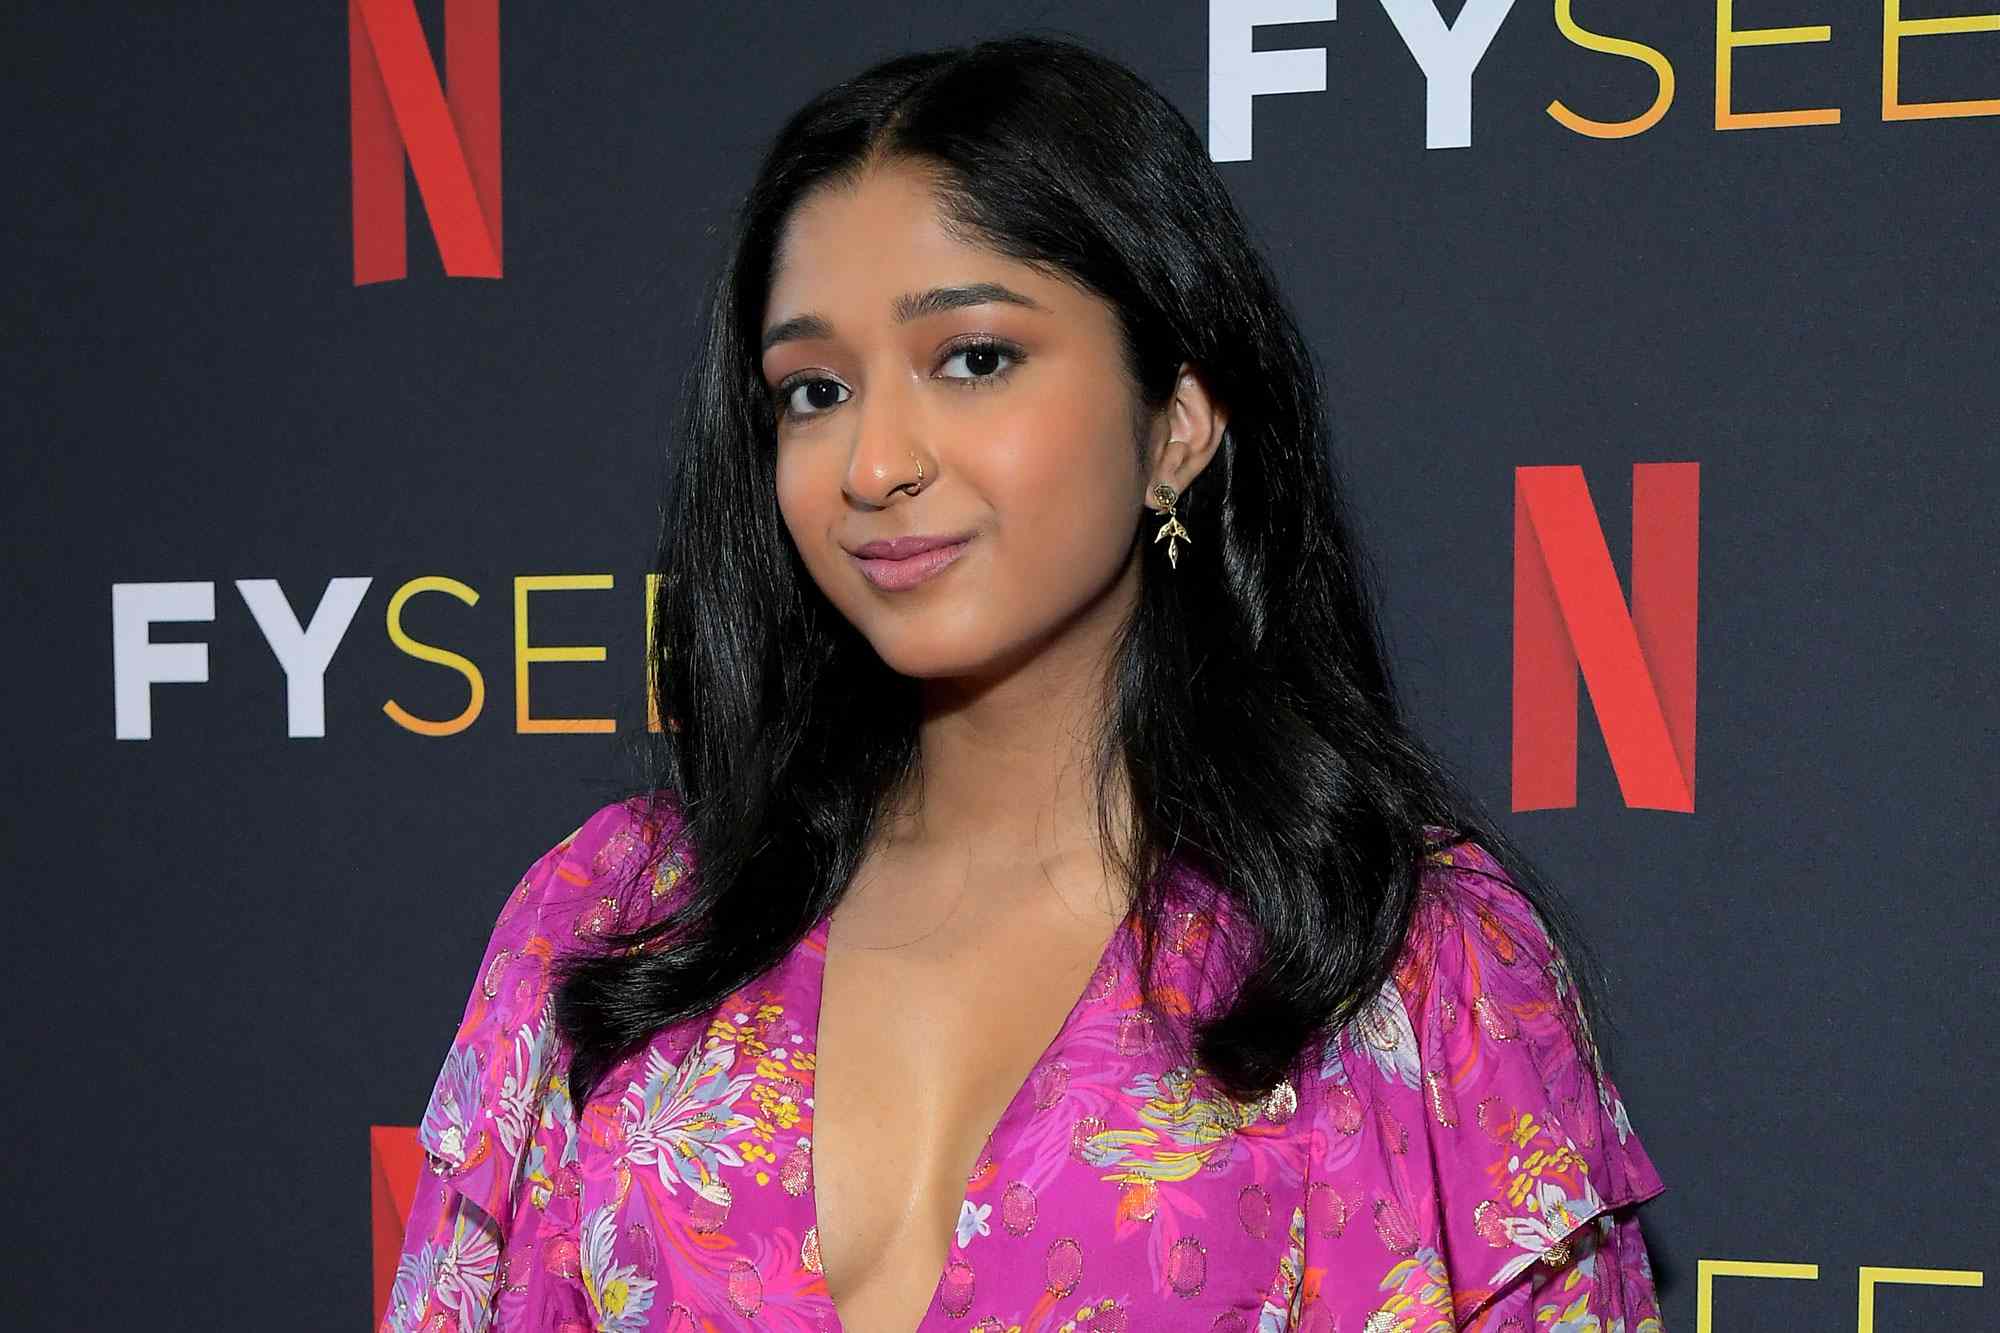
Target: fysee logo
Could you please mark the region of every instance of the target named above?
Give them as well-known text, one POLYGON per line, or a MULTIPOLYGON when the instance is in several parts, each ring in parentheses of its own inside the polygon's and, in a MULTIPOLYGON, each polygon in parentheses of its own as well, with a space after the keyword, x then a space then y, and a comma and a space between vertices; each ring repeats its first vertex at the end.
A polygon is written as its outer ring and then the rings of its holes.
MULTIPOLYGON (((1876 1333, 1877 1288, 1884 1285, 1902 1285, 1983 1288, 1984 1271, 1875 1266, 1859 1267, 1856 1333, 1876 1333)), ((1820 1277, 1818 1264, 1802 1263, 1701 1259, 1697 1261, 1696 1333, 1714 1333, 1714 1285, 1717 1278, 1816 1280, 1820 1277)))
MULTIPOLYGON (((152 624, 214 621, 216 614, 215 583, 207 581, 114 583, 111 598, 115 732, 117 739, 151 739, 153 685, 169 683, 206 683, 209 678, 208 644, 199 641, 157 642, 150 637, 152 624)), ((239 579, 234 584, 286 678, 287 735, 296 738, 325 736, 325 675, 374 579, 357 575, 330 579, 318 605, 304 624, 276 579, 239 579)), ((530 642, 529 599, 531 593, 613 589, 614 575, 607 574, 521 575, 513 578, 515 729, 522 733, 614 732, 614 718, 534 717, 530 705, 529 670, 536 663, 607 661, 607 648, 601 645, 549 645, 530 642)), ((405 730, 428 736, 447 736, 468 729, 485 709, 485 673, 469 657, 413 638, 402 625, 403 607, 418 593, 442 593, 475 607, 481 594, 460 580, 434 575, 404 581, 391 595, 384 613, 388 638, 405 655, 458 672, 468 685, 468 703, 457 717, 436 720, 417 717, 390 698, 382 711, 405 730)), ((643 580, 648 670, 654 660, 653 598, 661 575, 649 572, 643 580)), ((647 727, 656 733, 662 726, 649 688, 647 727)))
MULTIPOLYGON (((1251 160, 1252 100, 1255 96, 1326 91, 1326 49, 1322 47, 1252 51, 1254 29, 1263 26, 1336 21, 1337 0, 1209 0, 1209 152, 1214 161, 1251 160)), ((1514 0, 1465 0, 1454 22, 1447 26, 1433 0, 1379 0, 1423 77, 1426 149, 1468 147, 1472 137, 1472 76, 1514 6, 1514 0)), ((1748 29, 1735 27, 1734 0, 1714 0, 1714 127, 1717 131, 1839 123, 1842 111, 1831 107, 1741 113, 1733 108, 1734 56, 1739 48, 1832 41, 1830 24, 1748 29)), ((1901 0, 1882 0, 1880 112, 1883 121, 2000 115, 2000 98, 1926 102, 1904 102, 1900 93, 1902 45, 1907 38, 2000 31, 2000 13, 1903 18, 1901 0)), ((1555 99, 1544 108, 1549 117, 1580 136, 1609 139, 1640 135, 1664 117, 1674 98, 1675 70, 1666 54, 1640 42, 1588 31, 1572 18, 1572 0, 1554 0, 1555 24, 1563 37, 1578 48, 1640 62, 1653 73, 1656 89, 1651 105, 1631 119, 1611 123, 1584 117, 1555 99)))
POLYGON ((447 275, 501 278, 501 188, 498 0, 446 0, 444 52, 448 92, 432 58, 412 0, 349 0, 349 41, 354 283, 360 285, 404 278, 407 272, 405 154, 415 178, 447 275))

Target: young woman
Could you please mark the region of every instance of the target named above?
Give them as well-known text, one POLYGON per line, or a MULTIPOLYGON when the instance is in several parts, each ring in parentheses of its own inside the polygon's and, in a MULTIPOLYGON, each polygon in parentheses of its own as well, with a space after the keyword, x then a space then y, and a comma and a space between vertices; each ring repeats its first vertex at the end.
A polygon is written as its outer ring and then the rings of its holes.
POLYGON ((384 1330, 1286 1330, 1658 1330, 1659 1312, 1633 1206, 1662 1190, 1592 1037, 1595 987, 1557 900, 1401 720, 1335 474, 1317 369, 1191 126, 1132 72, 1071 43, 1022 37, 890 60, 816 98, 782 128, 748 194, 687 383, 659 561, 657 731, 639 791, 592 814, 529 869, 503 907, 420 1131, 428 1162, 384 1330))

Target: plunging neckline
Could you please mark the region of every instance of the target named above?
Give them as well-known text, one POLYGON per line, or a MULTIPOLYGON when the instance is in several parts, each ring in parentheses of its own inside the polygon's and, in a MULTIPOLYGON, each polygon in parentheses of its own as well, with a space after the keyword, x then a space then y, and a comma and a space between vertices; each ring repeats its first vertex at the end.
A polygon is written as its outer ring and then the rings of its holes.
MULTIPOLYGON (((1103 981, 1107 965, 1122 961, 1128 939, 1137 928, 1134 909, 1129 909, 1116 926, 1059 1026, 1031 1063, 1026 1074, 987 1133, 974 1160, 974 1177, 982 1164, 997 1165, 1001 1132, 1017 1120, 1023 1101, 1031 1095, 1041 1071, 1072 1035, 1080 1014, 1089 1005, 1109 998, 1119 988, 1115 972, 1111 981, 1103 981)), ((827 945, 831 913, 823 915, 807 934, 808 973, 802 988, 811 1006, 809 1027, 817 1074, 821 1023, 824 1006, 827 945)), ((802 1193, 807 1223, 806 1236, 817 1252, 819 1221, 816 1156, 820 1136, 816 1095, 806 1188, 802 1193)), ((955 1240, 947 1245, 947 1254, 927 1301, 912 1327, 912 1333, 921 1333, 930 1322, 954 1263, 955 1240)), ((831 1319, 821 1325, 821 1333, 847 1333, 821 1265, 815 1262, 831 1319)), ((961 1217, 966 1199, 961 1191, 961 1217)))

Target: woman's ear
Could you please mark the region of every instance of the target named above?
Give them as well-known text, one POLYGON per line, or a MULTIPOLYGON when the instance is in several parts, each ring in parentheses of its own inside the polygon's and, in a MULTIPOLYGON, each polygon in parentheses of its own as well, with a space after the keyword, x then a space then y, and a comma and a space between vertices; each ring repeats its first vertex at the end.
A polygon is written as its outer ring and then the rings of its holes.
POLYGON ((1198 370, 1190 363, 1181 363, 1171 398, 1160 410, 1152 434, 1147 485, 1163 482, 1183 492, 1209 464, 1219 446, 1227 423, 1227 410, 1212 397, 1198 370))

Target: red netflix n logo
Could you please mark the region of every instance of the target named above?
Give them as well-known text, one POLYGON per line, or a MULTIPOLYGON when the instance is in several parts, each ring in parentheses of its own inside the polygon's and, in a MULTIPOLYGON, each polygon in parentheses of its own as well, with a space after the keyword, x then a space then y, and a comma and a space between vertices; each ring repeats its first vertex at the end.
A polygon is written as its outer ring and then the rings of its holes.
POLYGON ((415 1127, 370 1125, 371 1239, 373 1282, 372 1310, 379 1320, 388 1303, 423 1162, 423 1153, 415 1127))
POLYGON ((1634 464, 1632 490, 1631 595, 1629 613, 1579 466, 1522 467, 1516 470, 1514 589, 1513 811, 1569 807, 1576 805, 1578 675, 1584 678, 1625 803, 1631 807, 1692 812, 1694 787, 1699 465, 1695 463, 1634 464))
POLYGON ((448 275, 498 278, 502 275, 498 0, 445 0, 445 51, 449 93, 444 92, 412 0, 349 0, 351 138, 355 285, 406 277, 405 151, 448 275))

